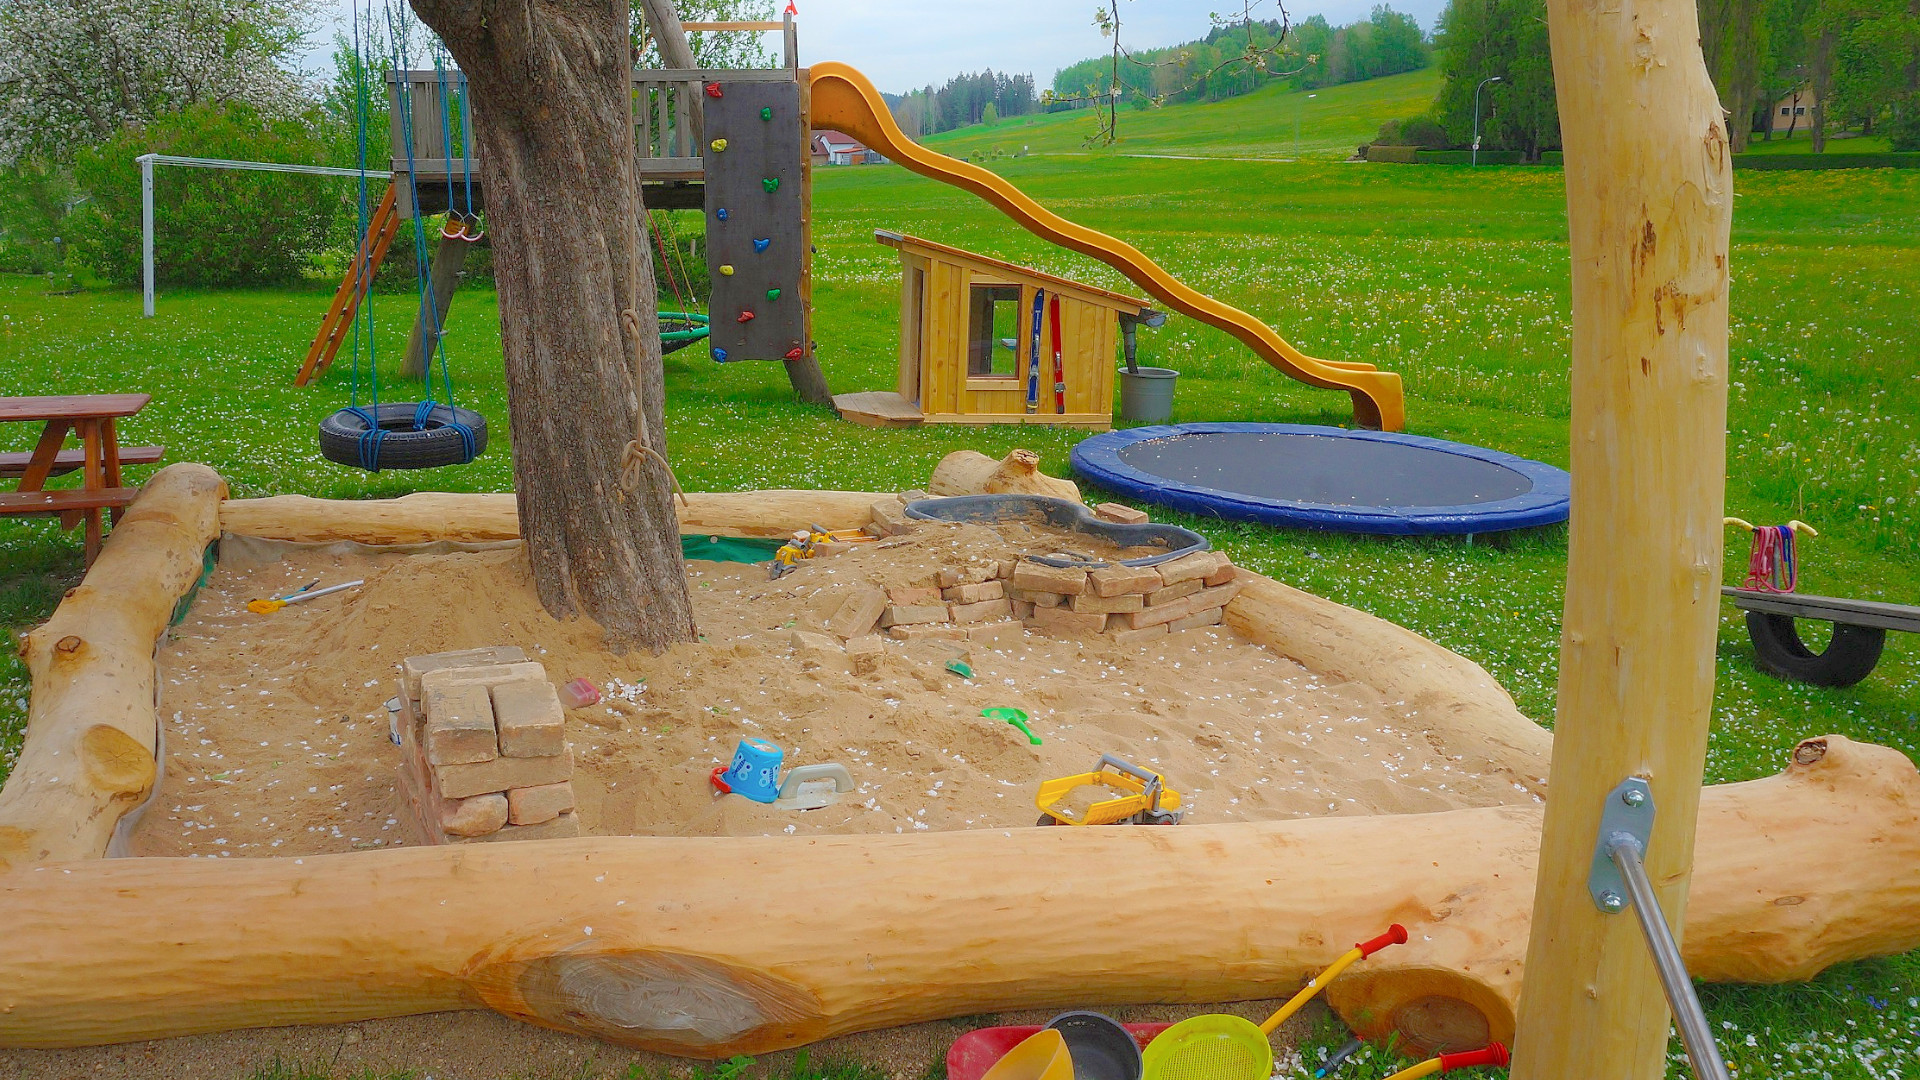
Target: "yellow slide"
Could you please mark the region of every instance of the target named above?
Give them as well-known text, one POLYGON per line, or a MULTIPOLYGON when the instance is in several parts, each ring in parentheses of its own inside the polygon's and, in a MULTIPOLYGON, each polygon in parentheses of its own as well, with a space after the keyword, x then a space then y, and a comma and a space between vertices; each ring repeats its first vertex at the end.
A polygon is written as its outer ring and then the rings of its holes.
POLYGON ((1287 376, 1314 386, 1350 391, 1357 424, 1397 432, 1406 425, 1400 376, 1364 364, 1321 360, 1304 355, 1264 323, 1245 312, 1189 288, 1130 245, 1105 234, 1074 224, 1047 210, 995 173, 918 146, 899 129, 878 92, 860 72, 840 62, 812 64, 810 78, 812 126, 842 131, 920 175, 965 189, 989 202, 1028 230, 1048 241, 1103 261, 1175 311, 1230 333, 1287 376))

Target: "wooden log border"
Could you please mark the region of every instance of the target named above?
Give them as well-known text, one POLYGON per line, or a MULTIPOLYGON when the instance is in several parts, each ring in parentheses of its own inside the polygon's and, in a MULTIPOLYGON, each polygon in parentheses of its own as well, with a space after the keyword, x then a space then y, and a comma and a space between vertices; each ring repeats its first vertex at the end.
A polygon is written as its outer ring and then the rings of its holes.
MULTIPOLYGON (((480 1009, 661 1052, 702 1058, 771 1051, 849 1032, 1006 1008, 1258 998, 1283 993, 1389 920, 1408 924, 1415 938, 1334 984, 1329 1000, 1363 1034, 1398 1032, 1416 1046, 1512 1032, 1527 932, 1549 739, 1479 667, 1404 629, 1255 575, 1227 612, 1231 627, 1330 678, 1367 683, 1459 757, 1512 777, 1519 805, 1404 816, 1142 829, 986 831, 816 839, 615 837, 249 860, 101 859, 113 825, 153 784, 152 652, 175 602, 197 579, 200 549, 220 529, 276 539, 384 544, 517 536, 510 496, 425 494, 371 503, 287 498, 229 501, 211 469, 176 465, 156 476, 87 578, 29 643, 36 693, 28 748, 0 799, 0 1047, 69 1047, 260 1026, 353 1021, 451 1009, 480 1009), (83 797, 46 798, 51 776, 87 738, 113 743, 83 797), (61 660, 57 642, 78 633, 91 668, 61 660), (108 715, 120 737, 91 735, 108 715)), ((1707 790, 1687 959, 1704 978, 1801 979, 1834 961, 1920 947, 1920 777, 1900 753, 1833 737, 1804 744, 1785 775, 1707 790)), ((687 532, 777 537, 800 519, 839 529, 863 525, 878 493, 761 492, 689 496, 687 532)))

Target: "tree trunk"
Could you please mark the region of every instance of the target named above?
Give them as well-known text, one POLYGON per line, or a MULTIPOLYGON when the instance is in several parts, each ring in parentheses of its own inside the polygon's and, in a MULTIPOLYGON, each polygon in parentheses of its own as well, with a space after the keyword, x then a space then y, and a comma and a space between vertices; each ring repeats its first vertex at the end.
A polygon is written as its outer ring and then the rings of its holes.
POLYGON ((1823 153, 1826 147, 1826 105, 1832 90, 1833 59, 1838 36, 1830 26, 1816 36, 1810 47, 1809 63, 1811 92, 1814 97, 1810 122, 1811 152, 1823 153))
POLYGON ((1571 269, 1571 436, 1572 516, 1553 756, 1512 1073, 1514 1080, 1551 1080, 1579 1076, 1642 1080, 1666 1075, 1668 1006, 1634 915, 1602 913, 1587 892, 1588 875, 1607 793, 1630 775, 1649 778, 1656 814, 1645 863, 1675 934, 1686 920, 1695 828, 1713 694, 1725 483, 1729 253, 1733 190, 1727 119, 1703 61, 1694 0, 1658 0, 1626 6, 1549 0, 1549 28, 1564 147, 1571 269))
POLYGON ((548 0, 535 9, 527 0, 412 0, 417 12, 442 38, 470 82, 480 165, 488 199, 508 387, 518 509, 542 603, 557 619, 586 615, 603 627, 609 647, 659 650, 694 633, 668 472, 651 459, 641 466, 636 491, 622 488, 623 449, 636 435, 636 416, 651 448, 664 455, 664 393, 653 270, 640 234, 642 206, 633 145, 627 3, 548 0), (622 324, 626 310, 637 316, 638 338, 622 324))

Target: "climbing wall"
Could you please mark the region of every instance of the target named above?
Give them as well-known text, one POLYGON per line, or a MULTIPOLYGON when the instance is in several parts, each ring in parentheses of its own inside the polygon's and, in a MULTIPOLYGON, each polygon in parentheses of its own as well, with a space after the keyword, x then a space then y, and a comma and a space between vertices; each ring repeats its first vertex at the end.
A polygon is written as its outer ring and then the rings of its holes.
POLYGON ((713 291, 708 305, 711 355, 717 361, 801 359, 808 351, 803 287, 805 268, 804 186, 802 172, 807 150, 798 82, 785 78, 780 81, 731 81, 707 85, 704 105, 706 145, 704 151, 708 255, 713 291))

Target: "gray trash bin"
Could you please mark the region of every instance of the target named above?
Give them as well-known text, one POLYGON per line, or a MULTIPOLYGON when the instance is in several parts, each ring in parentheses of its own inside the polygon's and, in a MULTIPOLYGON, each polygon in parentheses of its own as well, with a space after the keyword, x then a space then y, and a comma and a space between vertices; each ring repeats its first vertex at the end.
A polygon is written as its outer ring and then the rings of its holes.
POLYGON ((1121 418, 1128 421, 1156 423, 1169 421, 1178 373, 1172 369, 1142 366, 1137 371, 1119 370, 1121 385, 1121 418))

